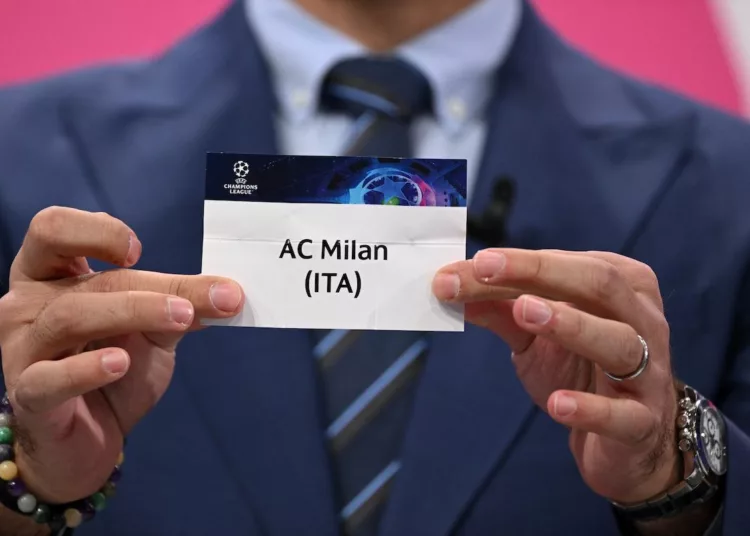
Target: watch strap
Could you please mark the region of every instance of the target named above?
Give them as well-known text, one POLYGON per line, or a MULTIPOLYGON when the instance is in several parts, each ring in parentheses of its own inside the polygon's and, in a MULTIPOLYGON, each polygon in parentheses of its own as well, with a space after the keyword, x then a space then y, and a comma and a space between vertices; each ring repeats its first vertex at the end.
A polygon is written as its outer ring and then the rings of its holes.
POLYGON ((632 521, 644 521, 674 516, 695 505, 703 504, 712 498, 719 489, 719 481, 711 481, 705 477, 704 473, 696 466, 690 475, 676 486, 659 496, 648 501, 632 505, 626 505, 618 503, 613 503, 620 514, 632 521))

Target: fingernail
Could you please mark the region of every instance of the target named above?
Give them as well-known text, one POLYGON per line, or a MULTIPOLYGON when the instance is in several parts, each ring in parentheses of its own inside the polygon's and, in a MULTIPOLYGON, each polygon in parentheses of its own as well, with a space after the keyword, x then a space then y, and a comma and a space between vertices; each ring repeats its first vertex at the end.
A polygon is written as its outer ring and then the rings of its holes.
POLYGON ((210 299, 214 307, 220 311, 229 312, 234 312, 239 305, 242 298, 242 294, 241 291, 237 285, 228 283, 217 284, 212 285, 210 292, 210 299))
POLYGON ((531 324, 542 325, 546 324, 552 318, 552 311, 546 303, 540 300, 528 296, 524 297, 522 316, 523 320, 531 324))
POLYGON ((130 231, 129 236, 129 243, 128 252, 126 258, 126 266, 130 266, 134 265, 137 261, 140 255, 142 249, 142 245, 138 239, 132 231, 130 231))
POLYGON ((479 251, 474 257, 473 261, 475 273, 477 277, 484 280, 494 278, 501 274, 505 268, 506 264, 506 257, 504 254, 490 251, 479 251))
POLYGON ((433 281, 433 292, 438 299, 446 301, 455 299, 458 296, 460 288, 460 278, 455 274, 437 274, 433 281))
POLYGON ((72 271, 77 275, 85 275, 89 274, 93 272, 89 266, 85 258, 76 258, 72 264, 72 271))
POLYGON ((577 403, 575 399, 571 397, 564 395, 558 395, 555 399, 554 407, 554 411, 557 416, 562 417, 566 417, 572 415, 577 409, 577 403))
POLYGON ((128 367, 128 357, 122 352, 110 352, 104 354, 101 358, 101 365, 106 372, 112 374, 119 375, 125 372, 128 367))
POLYGON ((171 321, 184 325, 190 325, 192 322, 194 314, 194 309, 191 303, 187 300, 176 298, 168 298, 167 300, 168 316, 171 321))

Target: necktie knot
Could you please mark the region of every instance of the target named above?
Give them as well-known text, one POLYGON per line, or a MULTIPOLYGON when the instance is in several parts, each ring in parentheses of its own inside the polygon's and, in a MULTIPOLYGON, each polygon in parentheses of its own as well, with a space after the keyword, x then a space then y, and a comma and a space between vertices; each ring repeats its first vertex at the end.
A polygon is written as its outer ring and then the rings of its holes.
POLYGON ((417 69, 408 63, 397 58, 385 57, 362 57, 341 61, 328 72, 322 87, 321 104, 322 108, 327 111, 344 113, 353 117, 359 117, 366 113, 371 113, 400 121, 407 122, 418 116, 431 114, 432 110, 432 92, 428 79, 417 69))

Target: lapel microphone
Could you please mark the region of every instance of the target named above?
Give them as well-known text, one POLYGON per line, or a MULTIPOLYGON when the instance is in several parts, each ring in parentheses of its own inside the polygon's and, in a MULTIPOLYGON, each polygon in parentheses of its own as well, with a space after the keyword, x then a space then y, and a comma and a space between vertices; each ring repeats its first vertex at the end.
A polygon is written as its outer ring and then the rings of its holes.
POLYGON ((496 179, 493 188, 490 202, 482 214, 477 217, 469 217, 467 224, 467 233, 469 237, 492 247, 501 247, 505 244, 507 237, 507 222, 515 195, 515 183, 510 177, 503 175, 496 179))

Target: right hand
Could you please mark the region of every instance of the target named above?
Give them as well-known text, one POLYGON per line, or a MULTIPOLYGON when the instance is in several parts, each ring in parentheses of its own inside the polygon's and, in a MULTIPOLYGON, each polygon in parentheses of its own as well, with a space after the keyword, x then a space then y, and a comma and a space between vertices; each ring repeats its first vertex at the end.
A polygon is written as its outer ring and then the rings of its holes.
POLYGON ((77 500, 95 492, 107 481, 122 449, 124 437, 163 395, 172 378, 177 344, 187 331, 199 327, 200 318, 227 318, 239 313, 244 297, 238 284, 219 277, 170 275, 129 270, 140 258, 142 246, 134 233, 124 223, 108 215, 55 207, 43 210, 34 217, 21 248, 11 267, 9 291, 0 301, 0 347, 7 392, 14 409, 19 435, 15 457, 21 477, 36 497, 53 504, 77 500), (95 274, 89 267, 86 256, 124 267, 95 274))

